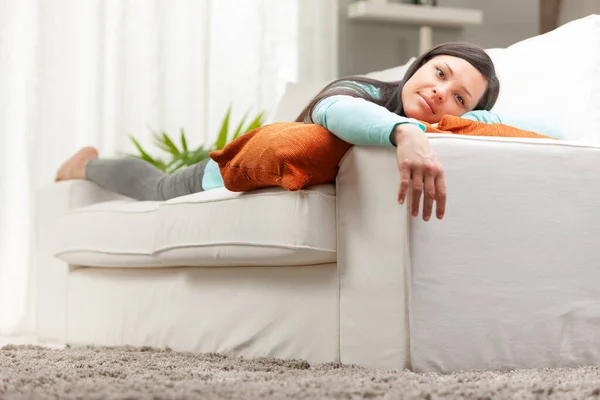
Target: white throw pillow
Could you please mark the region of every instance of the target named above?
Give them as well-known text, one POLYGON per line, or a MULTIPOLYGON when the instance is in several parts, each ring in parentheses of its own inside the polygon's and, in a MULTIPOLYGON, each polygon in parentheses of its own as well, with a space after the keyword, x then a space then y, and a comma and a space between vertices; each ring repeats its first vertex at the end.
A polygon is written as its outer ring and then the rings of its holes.
POLYGON ((495 64, 500 82, 500 94, 497 102, 492 111, 521 118, 543 120, 554 125, 565 133, 567 140, 591 142, 600 142, 600 97, 600 16, 593 15, 566 24, 551 32, 524 40, 504 49, 487 49, 495 64))

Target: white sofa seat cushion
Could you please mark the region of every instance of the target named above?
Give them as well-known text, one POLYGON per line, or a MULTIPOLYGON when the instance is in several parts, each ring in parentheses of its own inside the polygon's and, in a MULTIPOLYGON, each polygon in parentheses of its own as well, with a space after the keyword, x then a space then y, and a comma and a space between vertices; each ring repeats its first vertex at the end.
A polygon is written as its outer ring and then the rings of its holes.
POLYGON ((126 267, 134 266, 153 267, 162 266, 161 261, 152 255, 155 232, 157 225, 157 211, 161 202, 139 201, 125 199, 98 203, 72 210, 61 217, 57 225, 57 248, 54 253, 58 258, 73 265, 86 266, 126 267))
POLYGON ((223 188, 170 200, 159 208, 159 225, 156 231, 155 254, 166 265, 176 264, 182 266, 309 265, 336 262, 336 252, 335 189, 333 185, 318 185, 314 189, 292 192, 277 188, 264 189, 245 193, 232 193, 223 188))
POLYGON ((56 256, 72 265, 106 267, 221 266, 268 266, 324 264, 336 261, 335 187, 329 183, 293 193, 277 187, 244 193, 234 193, 224 189, 218 189, 161 202, 144 202, 123 200, 100 203, 76 209, 60 218, 58 248, 55 252, 56 256))

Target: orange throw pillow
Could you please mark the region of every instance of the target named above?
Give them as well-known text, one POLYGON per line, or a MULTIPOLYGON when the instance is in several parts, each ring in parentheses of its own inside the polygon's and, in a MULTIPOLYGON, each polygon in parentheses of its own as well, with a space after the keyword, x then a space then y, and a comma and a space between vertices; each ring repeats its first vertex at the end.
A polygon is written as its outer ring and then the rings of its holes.
POLYGON ((537 133, 498 123, 490 124, 449 115, 445 115, 440 121, 436 127, 423 121, 426 127, 426 132, 433 133, 449 133, 461 135, 496 137, 505 137, 543 139, 553 139, 537 133))
POLYGON ((211 152, 210 156, 219 166, 225 187, 230 191, 239 192, 268 187, 279 186, 291 191, 295 191, 311 185, 333 182, 337 174, 340 160, 352 145, 338 138, 320 125, 297 122, 281 122, 262 126, 244 134, 228 144, 221 150, 211 152))

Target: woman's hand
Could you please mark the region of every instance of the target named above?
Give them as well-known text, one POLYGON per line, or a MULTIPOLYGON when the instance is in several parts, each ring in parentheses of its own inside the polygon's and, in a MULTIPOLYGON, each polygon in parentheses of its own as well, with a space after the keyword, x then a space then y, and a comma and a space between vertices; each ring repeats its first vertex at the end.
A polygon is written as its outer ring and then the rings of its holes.
POLYGON ((423 207, 423 220, 428 221, 431 215, 434 201, 436 201, 436 214, 438 219, 442 219, 445 213, 446 197, 446 188, 443 169, 431 148, 428 139, 421 129, 411 124, 402 124, 397 126, 394 136, 397 147, 397 161, 401 179, 398 197, 398 203, 404 204, 406 196, 411 196, 411 212, 412 216, 418 216, 421 195, 424 194, 423 207), (412 184, 412 194, 408 192, 412 184))

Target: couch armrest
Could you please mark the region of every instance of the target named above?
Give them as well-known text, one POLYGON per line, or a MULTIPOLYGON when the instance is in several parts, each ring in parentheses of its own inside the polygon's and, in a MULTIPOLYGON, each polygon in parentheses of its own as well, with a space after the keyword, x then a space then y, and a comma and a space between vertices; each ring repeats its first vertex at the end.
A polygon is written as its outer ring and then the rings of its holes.
POLYGON ((414 371, 452 372, 461 370, 535 368, 593 365, 600 363, 600 336, 597 331, 600 318, 600 253, 598 249, 600 227, 598 170, 600 166, 600 147, 556 141, 445 136, 432 138, 431 143, 445 170, 448 193, 448 204, 444 220, 426 223, 413 218, 410 228, 411 363, 414 371))
POLYGON ((380 368, 405 368, 410 366, 408 343, 408 323, 405 260, 407 256, 407 208, 396 203, 399 184, 399 175, 396 164, 395 148, 354 147, 349 151, 341 162, 336 182, 338 245, 338 262, 340 285, 340 350, 341 362, 380 368))
POLYGON ((95 184, 87 181, 78 180, 55 183, 44 187, 36 195, 36 225, 35 287, 35 305, 36 335, 39 341, 64 343, 66 338, 67 274, 70 267, 53 256, 56 248, 56 226, 61 216, 70 210, 90 204, 125 198, 124 197, 104 190, 95 184))

